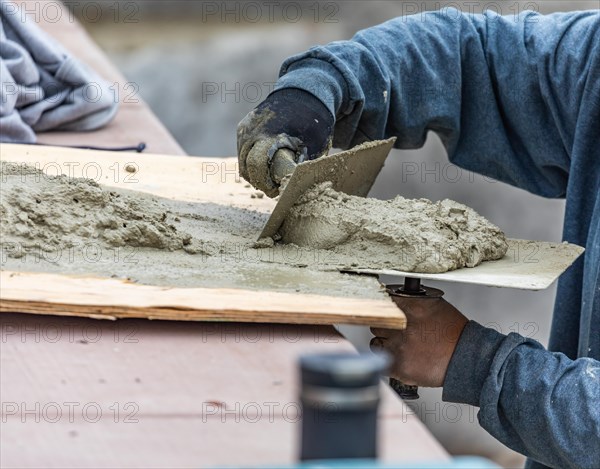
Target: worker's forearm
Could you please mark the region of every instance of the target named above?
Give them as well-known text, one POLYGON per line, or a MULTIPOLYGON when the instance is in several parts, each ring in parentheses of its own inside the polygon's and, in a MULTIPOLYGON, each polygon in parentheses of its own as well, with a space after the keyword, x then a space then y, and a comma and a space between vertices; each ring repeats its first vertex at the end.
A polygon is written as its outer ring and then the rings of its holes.
POLYGON ((571 360, 563 354, 546 351, 538 342, 513 333, 506 336, 471 321, 465 328, 450 363, 444 384, 443 400, 480 406, 478 417, 481 425, 496 438, 513 449, 551 467, 572 468, 600 467, 600 362, 589 358, 571 360))
POLYGON ((532 14, 502 17, 495 15, 463 15, 451 8, 439 12, 398 18, 360 32, 351 41, 341 41, 315 48, 287 60, 282 67, 277 87, 297 87, 313 93, 325 103, 336 118, 334 145, 345 148, 365 140, 396 136, 399 149, 421 147, 429 130, 435 131, 441 138, 453 162, 468 169, 484 174, 544 196, 560 197, 565 195, 574 133, 592 127, 590 119, 582 118, 599 104, 600 84, 585 79, 590 70, 597 69, 600 41, 600 16, 592 12, 544 16, 532 14), (581 103, 589 108, 582 114, 581 103))

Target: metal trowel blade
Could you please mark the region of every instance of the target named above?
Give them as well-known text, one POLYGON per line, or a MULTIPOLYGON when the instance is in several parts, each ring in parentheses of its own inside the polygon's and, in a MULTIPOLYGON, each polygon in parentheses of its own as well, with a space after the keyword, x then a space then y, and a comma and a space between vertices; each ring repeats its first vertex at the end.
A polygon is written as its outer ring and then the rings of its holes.
POLYGON ((305 162, 297 165, 290 179, 282 192, 276 205, 258 239, 274 236, 278 231, 290 209, 303 194, 314 185, 330 181, 334 190, 357 196, 366 197, 379 173, 396 139, 391 138, 386 140, 367 142, 346 151, 322 157, 318 159, 305 162))

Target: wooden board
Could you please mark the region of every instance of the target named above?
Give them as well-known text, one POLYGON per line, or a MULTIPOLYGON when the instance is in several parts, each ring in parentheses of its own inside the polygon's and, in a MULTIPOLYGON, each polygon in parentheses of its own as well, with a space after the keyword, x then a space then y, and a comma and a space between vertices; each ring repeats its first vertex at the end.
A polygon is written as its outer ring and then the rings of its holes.
MULTIPOLYGON (((215 288, 166 288, 128 283, 114 279, 91 277, 70 277, 62 275, 39 273, 17 273, 4 271, 0 288, 0 310, 5 311, 57 315, 70 315, 112 319, 126 317, 178 320, 293 323, 298 324, 357 324, 396 328, 405 328, 406 319, 404 315, 384 292, 378 299, 348 298, 337 296, 313 295, 239 289, 215 288)), ((42 169, 49 174, 64 174, 74 177, 89 177, 106 186, 140 191, 167 198, 193 202, 208 202, 268 212, 274 207, 275 202, 267 198, 251 198, 257 191, 246 186, 238 175, 236 158, 207 158, 95 151, 54 147, 1 144, 0 159, 16 164, 26 163, 42 169), (133 174, 126 172, 124 168, 133 161, 138 171, 133 174)), ((365 277, 364 286, 371 292, 378 283, 371 277, 365 277)))
POLYGON ((568 243, 555 243, 512 239, 508 239, 509 249, 506 255, 500 260, 485 262, 474 268, 465 268, 438 274, 407 272, 390 269, 347 269, 359 273, 381 274, 433 280, 529 290, 540 290, 548 288, 584 251, 583 247, 568 243))
POLYGON ((173 288, 134 284, 117 279, 86 277, 69 277, 64 275, 2 271, 0 275, 0 311, 72 316, 85 316, 99 319, 140 318, 171 320, 245 322, 258 323, 323 324, 358 324, 394 328, 404 328, 406 323, 405 315, 388 299, 361 299, 277 292, 234 289, 192 288, 173 288))

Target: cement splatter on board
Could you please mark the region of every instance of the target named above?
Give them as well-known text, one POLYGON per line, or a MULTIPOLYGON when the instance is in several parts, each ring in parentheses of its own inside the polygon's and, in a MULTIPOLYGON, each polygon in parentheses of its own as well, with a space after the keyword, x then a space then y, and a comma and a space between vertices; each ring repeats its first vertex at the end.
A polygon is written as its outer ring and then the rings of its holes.
POLYGON ((253 247, 268 217, 267 213, 211 203, 196 203, 161 198, 142 192, 106 187, 89 180, 47 175, 28 165, 2 162, 0 169, 0 248, 2 255, 0 266, 3 270, 58 273, 72 275, 93 275, 124 279, 141 284, 182 287, 236 288, 278 291, 360 298, 381 298, 384 294, 381 286, 375 277, 340 273, 337 269, 315 256, 313 250, 291 246, 260 243, 253 247))
POLYGON ((19 243, 20 249, 11 255, 23 255, 32 250, 53 251, 70 248, 91 241, 114 247, 147 247, 172 251, 182 249, 191 244, 191 235, 178 231, 171 221, 171 217, 160 203, 151 198, 137 198, 104 188, 92 180, 63 176, 49 176, 30 166, 23 166, 20 171, 13 165, 2 162, 0 176, 3 180, 0 202, 0 236, 3 243, 19 243))
MULTIPOLYGON (((499 230, 465 207, 450 203, 414 202, 436 221, 428 227, 436 228, 438 235, 414 234, 421 240, 435 241, 437 247, 447 240, 459 243, 454 257, 443 258, 439 268, 431 256, 402 263, 398 252, 401 245, 397 235, 390 235, 403 227, 397 215, 384 210, 376 221, 372 204, 394 207, 397 213, 403 207, 400 200, 387 202, 368 200, 348 204, 348 196, 332 193, 325 187, 314 188, 294 209, 285 226, 283 243, 257 239, 268 218, 268 214, 241 208, 211 203, 194 203, 156 197, 146 193, 101 186, 91 180, 43 175, 33 167, 2 164, 0 204, 0 243, 2 250, 2 269, 125 278, 142 284, 184 287, 225 287, 295 292, 362 298, 380 298, 383 293, 377 278, 338 272, 351 267, 364 268, 385 266, 425 270, 458 268, 457 257, 466 265, 473 265, 487 258, 496 258, 505 252, 504 238, 499 230), (342 232, 306 242, 306 237, 315 235, 318 222, 343 227, 342 232), (308 220, 306 216, 312 209, 314 221, 305 226, 304 238, 298 235, 300 226, 308 220), (319 214, 325 206, 330 206, 327 217, 319 214), (457 227, 462 227, 459 236, 452 229, 457 227), (487 240, 492 244, 477 244, 487 240)), ((405 244, 414 242, 407 238, 405 244)))

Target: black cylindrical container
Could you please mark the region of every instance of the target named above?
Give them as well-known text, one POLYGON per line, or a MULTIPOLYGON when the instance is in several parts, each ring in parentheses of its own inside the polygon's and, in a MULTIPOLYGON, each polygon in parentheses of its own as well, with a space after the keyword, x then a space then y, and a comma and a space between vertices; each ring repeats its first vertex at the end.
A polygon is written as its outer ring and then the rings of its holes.
POLYGON ((302 356, 300 360, 302 420, 300 459, 304 461, 323 459, 375 459, 377 455, 377 412, 380 398, 379 381, 389 364, 387 356, 368 353, 360 354, 316 354, 302 356))

